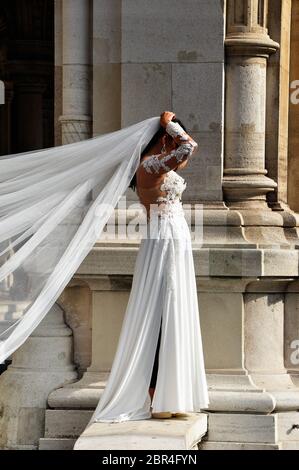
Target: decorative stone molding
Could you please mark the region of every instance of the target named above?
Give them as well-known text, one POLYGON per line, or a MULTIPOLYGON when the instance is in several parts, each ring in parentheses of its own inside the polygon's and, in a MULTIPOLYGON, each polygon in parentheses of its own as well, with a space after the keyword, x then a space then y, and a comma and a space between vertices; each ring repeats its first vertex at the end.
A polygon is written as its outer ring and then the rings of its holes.
POLYGON ((91 361, 91 349, 92 341, 91 337, 92 333, 91 322, 91 317, 92 293, 87 283, 74 280, 69 283, 58 299, 57 302, 63 310, 65 314, 65 320, 68 326, 72 329, 73 337, 74 365, 75 364, 78 371, 79 379, 84 374, 91 361))
POLYGON ((267 27, 268 5, 268 0, 228 0, 227 5, 227 32, 229 36, 234 34, 238 35, 239 33, 260 34, 267 35, 268 31, 267 27))

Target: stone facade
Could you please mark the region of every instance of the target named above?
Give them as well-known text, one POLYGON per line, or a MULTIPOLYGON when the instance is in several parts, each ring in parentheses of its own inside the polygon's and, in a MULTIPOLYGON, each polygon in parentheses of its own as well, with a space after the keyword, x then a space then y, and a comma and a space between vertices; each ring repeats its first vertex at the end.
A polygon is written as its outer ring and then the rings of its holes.
MULTIPOLYGON (((297 161, 299 104, 290 101, 290 91, 299 77, 297 48, 299 25, 299 0, 185 0, 141 1, 125 0, 55 0, 56 96, 56 143, 68 142, 111 131, 170 109, 176 112, 199 143, 199 154, 182 173, 189 183, 184 202, 202 204, 203 240, 193 246, 198 289, 200 315, 211 402, 208 412, 184 421, 173 420, 173 434, 164 430, 162 422, 153 433, 150 422, 143 422, 135 429, 133 424, 127 428, 128 440, 122 439, 123 449, 132 446, 131 436, 139 432, 139 445, 150 449, 153 434, 158 435, 160 448, 173 448, 177 435, 193 436, 177 443, 178 448, 223 449, 299 449, 299 383, 298 180, 297 161)), ((42 393, 48 393, 48 403, 45 415, 45 431, 39 434, 41 449, 72 448, 79 435, 75 448, 103 448, 108 431, 97 426, 84 433, 84 429, 104 387, 114 355, 123 316, 129 295, 138 242, 124 239, 110 244, 100 240, 86 258, 58 302, 73 333, 74 359, 79 377, 52 391, 47 386, 42 393)), ((114 426, 114 434, 110 437, 109 448, 119 445, 121 429, 114 426)), ((3 446, 14 447, 17 440, 9 432, 3 446)), ((124 225, 130 221, 131 213, 125 210, 120 211, 124 225)), ((22 443, 36 446, 36 438, 22 436, 22 443)), ((136 201, 136 196, 128 189, 128 201, 136 201)), ((3 373, 0 383, 6 384, 3 373)))

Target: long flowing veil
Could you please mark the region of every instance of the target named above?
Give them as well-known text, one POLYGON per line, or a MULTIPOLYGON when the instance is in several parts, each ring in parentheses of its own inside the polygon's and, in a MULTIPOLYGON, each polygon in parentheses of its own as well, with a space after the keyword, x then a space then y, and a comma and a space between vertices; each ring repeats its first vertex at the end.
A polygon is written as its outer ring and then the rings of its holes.
POLYGON ((139 164, 140 154, 159 127, 159 117, 153 117, 122 129, 80 142, 38 151, 0 157, 0 363, 10 356, 27 338, 46 315, 76 271, 102 232, 118 201, 127 188, 139 164), (97 196, 93 201, 90 193, 94 189, 97 196))

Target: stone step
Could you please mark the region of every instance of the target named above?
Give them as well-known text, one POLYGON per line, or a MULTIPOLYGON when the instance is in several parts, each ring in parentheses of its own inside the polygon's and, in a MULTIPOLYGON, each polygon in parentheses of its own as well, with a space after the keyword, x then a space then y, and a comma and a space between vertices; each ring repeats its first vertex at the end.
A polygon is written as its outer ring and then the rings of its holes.
POLYGON ((281 444, 269 444, 257 443, 253 442, 251 443, 229 442, 204 441, 203 441, 198 446, 198 450, 279 450, 282 448, 281 444))
POLYGON ((278 441, 281 441, 285 443, 295 441, 299 441, 299 412, 295 411, 291 411, 289 412, 282 412, 276 413, 277 417, 278 441))
POLYGON ((77 439, 73 438, 41 438, 39 442, 39 450, 73 450, 74 445, 77 439))
POLYGON ((209 413, 209 428, 208 441, 222 442, 245 443, 250 443, 277 444, 277 425, 275 415, 240 414, 218 413, 209 413))
MULTIPOLYGON (((294 411, 282 412, 272 413, 268 415, 254 414, 245 414, 209 413, 209 427, 208 442, 231 443, 244 443, 256 445, 260 443, 264 445, 271 444, 282 446, 288 442, 299 441, 299 412, 294 411)), ((208 443, 201 445, 208 447, 208 443)))
POLYGON ((281 445, 281 449, 284 450, 299 450, 299 440, 297 441, 293 441, 283 442, 281 445))
POLYGON ((51 410, 47 409, 45 416, 45 438, 78 438, 84 430, 88 423, 92 415, 93 411, 91 410, 51 410))
POLYGON ((276 444, 251 443, 229 442, 204 441, 203 441, 198 446, 198 450, 299 450, 299 441, 280 442, 276 444))
POLYGON ((135 421, 127 421, 119 423, 94 423, 89 426, 75 443, 74 450, 116 450, 193 450, 198 449, 198 444, 207 431, 207 413, 194 413, 185 417, 166 419, 154 419, 135 421))

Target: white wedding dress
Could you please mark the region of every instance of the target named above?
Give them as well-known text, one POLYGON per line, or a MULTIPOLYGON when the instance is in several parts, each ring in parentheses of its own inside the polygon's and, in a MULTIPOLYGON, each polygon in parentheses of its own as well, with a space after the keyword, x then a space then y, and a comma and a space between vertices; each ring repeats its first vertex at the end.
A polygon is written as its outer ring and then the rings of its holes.
MULTIPOLYGON (((0 364, 22 345, 47 314, 51 314, 51 308, 102 233, 106 224, 140 164, 141 153, 161 126, 158 115, 122 129, 81 142, 48 149, 0 157, 0 364), (94 190, 95 198, 90 197, 94 190)), ((164 187, 167 196, 163 206, 154 211, 147 227, 151 235, 142 240, 136 263, 132 289, 123 323, 118 346, 109 379, 91 421, 120 421, 151 418, 149 387, 161 321, 162 329, 157 381, 153 403, 153 411, 197 411, 208 406, 208 397, 204 367, 190 234, 179 199, 185 187, 183 179, 172 170, 170 164, 172 159, 179 161, 190 153, 189 143, 184 143, 173 153, 161 158, 154 156, 145 162, 146 172, 165 170, 164 187)), ((176 133, 175 126, 168 130, 176 133)))
POLYGON ((151 211, 146 236, 142 239, 135 266, 132 287, 122 326, 119 340, 110 375, 100 400, 90 422, 118 422, 151 418, 151 412, 169 411, 174 412, 197 412, 208 407, 209 402, 203 355, 196 284, 190 233, 180 198, 186 186, 185 180, 168 166, 170 159, 176 157, 179 162, 184 152, 189 152, 188 144, 183 144, 177 150, 159 160, 154 156, 144 162, 145 169, 150 172, 163 168, 165 175, 161 189, 167 194, 156 201, 163 204, 154 205, 151 211), (149 389, 160 329, 162 326, 159 353, 159 364, 155 390, 151 404, 149 389))

